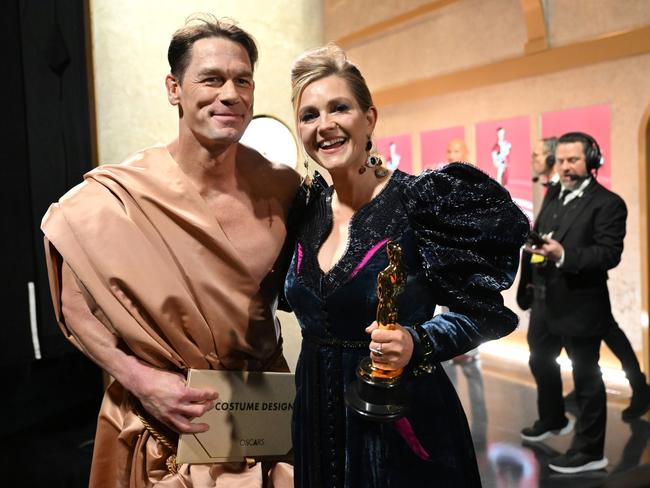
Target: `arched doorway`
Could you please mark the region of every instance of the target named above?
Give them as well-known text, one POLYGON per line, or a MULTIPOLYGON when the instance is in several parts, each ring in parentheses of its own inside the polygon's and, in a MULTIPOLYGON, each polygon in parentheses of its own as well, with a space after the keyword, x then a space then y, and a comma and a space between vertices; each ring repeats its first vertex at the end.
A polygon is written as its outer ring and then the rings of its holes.
POLYGON ((642 318, 641 322, 643 343, 642 356, 643 367, 647 374, 650 370, 650 331, 649 326, 650 290, 650 178, 650 104, 646 109, 642 118, 639 131, 639 163, 641 188, 640 195, 641 199, 640 203, 641 269, 641 304, 642 318))

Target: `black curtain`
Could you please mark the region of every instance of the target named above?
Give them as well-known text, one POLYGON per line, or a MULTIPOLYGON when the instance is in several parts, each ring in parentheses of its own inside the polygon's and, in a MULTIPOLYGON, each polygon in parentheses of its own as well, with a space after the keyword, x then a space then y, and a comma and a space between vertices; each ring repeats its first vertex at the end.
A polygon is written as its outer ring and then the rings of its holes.
POLYGON ((49 205, 82 179, 82 175, 92 167, 88 79, 87 73, 84 6, 81 0, 10 0, 5 3, 2 34, 8 58, 9 89, 5 91, 6 136, 7 159, 0 169, 5 188, 3 192, 3 236, 12 237, 3 239, 4 273, 3 291, 11 305, 4 321, 6 343, 0 361, 13 364, 35 358, 28 298, 28 282, 34 282, 37 330, 41 357, 47 358, 59 356, 72 350, 58 328, 53 315, 46 270, 40 221, 49 205))
POLYGON ((28 298, 28 283, 35 281, 36 270, 35 265, 32 209, 28 152, 28 140, 25 104, 25 90, 23 82, 23 62, 18 1, 7 1, 0 17, 0 34, 4 48, 5 70, 3 88, 0 93, 3 110, 3 128, 0 132, 3 161, 0 165, 0 178, 3 188, 0 194, 2 209, 2 237, 0 241, 0 251, 3 258, 0 262, 0 275, 2 279, 2 293, 5 305, 2 322, 2 341, 0 359, 3 366, 13 366, 19 363, 24 363, 34 358, 30 328, 30 310, 28 298))
POLYGON ((102 388, 101 371, 72 347, 64 337, 55 320, 49 290, 40 222, 49 205, 82 180, 82 175, 92 167, 91 126, 86 51, 84 0, 5 0, 0 18, 0 44, 4 55, 2 100, 3 122, 0 132, 2 155, 0 170, 2 215, 1 264, 3 311, 1 322, 0 363, 6 373, 0 415, 4 420, 0 432, 0 437, 11 435, 87 404, 95 417, 102 388), (29 294, 30 282, 33 288, 31 303, 29 294))

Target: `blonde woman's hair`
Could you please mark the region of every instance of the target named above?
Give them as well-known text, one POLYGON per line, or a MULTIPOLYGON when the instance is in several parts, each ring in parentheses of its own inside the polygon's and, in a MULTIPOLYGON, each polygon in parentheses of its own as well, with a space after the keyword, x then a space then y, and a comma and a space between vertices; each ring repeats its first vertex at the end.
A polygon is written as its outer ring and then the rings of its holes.
POLYGON ((334 43, 330 43, 325 46, 309 50, 296 59, 291 71, 292 95, 291 99, 297 121, 298 106, 304 89, 313 82, 332 75, 336 75, 345 80, 361 109, 365 112, 371 108, 374 104, 366 82, 358 68, 348 59, 344 51, 334 43))
MULTIPOLYGON (((374 104, 365 80, 359 70, 347 57, 344 51, 334 43, 330 43, 324 46, 307 51, 295 60, 291 73, 292 94, 291 99, 294 111, 295 122, 297 127, 299 123, 299 106, 301 97, 306 87, 316 81, 329 76, 335 75, 341 78, 346 82, 356 101, 363 112, 367 112, 374 104)), ((300 147, 307 175, 309 175, 309 157, 302 143, 300 147)), ((309 176, 305 180, 310 181, 309 176)))

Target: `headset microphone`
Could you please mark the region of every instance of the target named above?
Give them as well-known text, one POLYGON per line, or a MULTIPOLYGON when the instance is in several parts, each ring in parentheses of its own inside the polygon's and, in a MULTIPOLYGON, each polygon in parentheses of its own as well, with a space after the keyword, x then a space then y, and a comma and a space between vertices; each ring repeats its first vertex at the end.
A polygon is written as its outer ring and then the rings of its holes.
POLYGON ((538 182, 540 178, 539 176, 536 176, 532 177, 532 182, 536 183, 537 182, 538 182))
POLYGON ((570 174, 566 175, 570 180, 575 181, 584 180, 590 177, 590 175, 589 174, 585 175, 581 175, 570 174))

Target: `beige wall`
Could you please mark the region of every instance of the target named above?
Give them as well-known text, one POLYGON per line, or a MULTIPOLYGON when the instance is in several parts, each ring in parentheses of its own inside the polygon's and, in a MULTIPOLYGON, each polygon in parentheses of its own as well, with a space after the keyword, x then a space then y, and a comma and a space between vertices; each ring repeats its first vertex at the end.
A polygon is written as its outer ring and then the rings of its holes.
POLYGON ((116 163, 132 152, 158 142, 167 142, 175 136, 177 129, 177 111, 167 102, 164 84, 164 79, 169 70, 166 58, 168 44, 172 34, 194 12, 209 12, 218 17, 232 17, 258 40, 260 55, 255 75, 256 87, 255 113, 275 115, 293 128, 290 104, 289 72, 292 60, 305 49, 320 44, 322 40, 322 8, 319 0, 222 0, 218 1, 198 0, 90 0, 90 7, 96 104, 98 153, 100 163, 116 163))
MULTIPOLYGON (((378 136, 407 133, 413 134, 415 168, 420 168, 419 131, 464 125, 472 159, 475 155, 474 123, 520 116, 530 116, 532 139, 539 137, 541 112, 598 104, 611 104, 612 188, 625 199, 629 210, 628 229, 622 263, 610 274, 610 286, 615 317, 626 331, 636 349, 641 349, 640 238, 638 134, 643 115, 650 105, 650 53, 563 71, 397 104, 379 107, 378 136)), ((399 24, 361 40, 357 38, 346 47, 349 55, 360 67, 373 91, 401 85, 407 90, 410 82, 523 55, 527 34, 521 3, 517 0, 459 0, 445 5, 411 21, 399 24)), ((590 0, 584 1, 558 0, 548 2, 548 42, 550 46, 566 45, 620 31, 650 25, 650 9, 646 0, 590 0)), ((395 2, 392 9, 380 11, 381 17, 349 18, 342 24, 339 19, 345 5, 335 0, 326 0, 325 33, 327 39, 343 39, 354 32, 431 2, 395 2)), ((357 0, 354 11, 370 11, 375 3, 371 0, 357 0)), ((514 288, 506 293, 506 301, 515 311, 514 288)), ((522 313, 522 326, 527 326, 527 315, 522 313)))
POLYGON ((351 32, 394 17, 408 10, 431 3, 430 0, 395 0, 387 1, 365 0, 323 0, 325 20, 324 31, 326 41, 334 40, 351 32))
POLYGON ((549 32, 552 46, 564 45, 574 42, 588 39, 619 31, 622 31, 650 24, 650 5, 647 0, 549 0, 548 4, 549 32))
MULTIPOLYGON (((523 24, 518 0, 460 0, 404 25, 399 25, 380 36, 376 36, 348 47, 348 53, 354 62, 359 65, 372 90, 401 83, 409 80, 447 73, 471 66, 478 65, 520 54, 526 38, 526 30, 523 24)), ((369 11, 374 2, 361 0, 369 11)), ((330 30, 326 20, 326 37, 330 30)), ((408 5, 421 2, 402 2, 408 5)), ((337 37, 327 37, 328 41, 337 37)))

